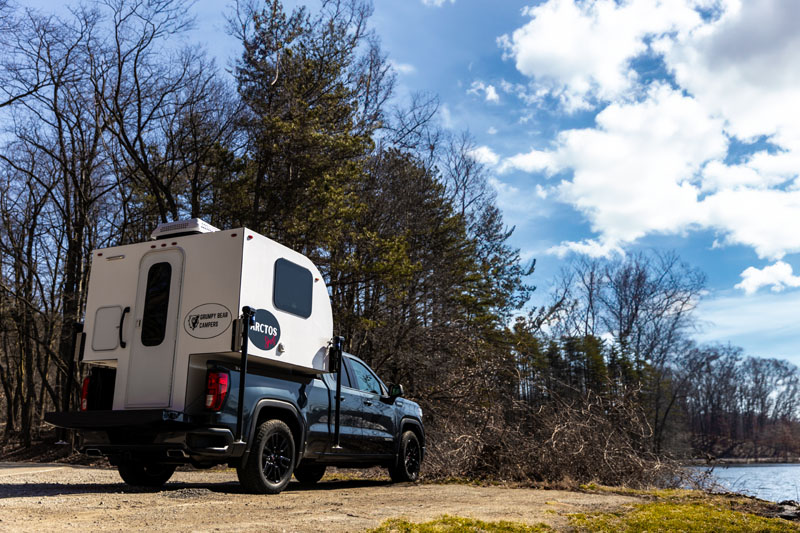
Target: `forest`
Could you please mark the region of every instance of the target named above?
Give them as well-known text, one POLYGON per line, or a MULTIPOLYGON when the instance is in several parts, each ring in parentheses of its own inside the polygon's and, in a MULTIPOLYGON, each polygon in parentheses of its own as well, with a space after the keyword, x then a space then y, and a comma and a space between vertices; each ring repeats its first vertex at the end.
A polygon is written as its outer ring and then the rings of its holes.
POLYGON ((664 482, 674 461, 687 458, 764 457, 789 460, 800 455, 800 372, 784 360, 749 357, 733 345, 701 345, 692 340, 699 325, 693 312, 704 292, 705 275, 669 251, 650 251, 602 259, 574 257, 554 281, 545 306, 531 307, 535 261, 525 262, 509 241, 514 229, 505 223, 486 169, 476 158, 470 134, 442 127, 437 94, 398 95, 392 64, 370 24, 370 0, 323 0, 319 6, 286 10, 280 0, 240 1, 229 9, 227 28, 242 46, 231 65, 219 66, 199 44, 186 40, 192 26, 191 3, 185 0, 102 0, 72 4, 66 15, 37 11, 0 0, 0 188, 0 402, 3 442, 27 446, 53 436, 42 420, 46 411, 74 409, 83 370, 74 362, 72 340, 83 315, 92 249, 147 240, 158 223, 197 216, 222 229, 246 226, 309 256, 319 266, 330 289, 336 333, 346 338, 346 350, 364 359, 388 381, 400 383, 423 408, 430 446, 423 474, 434 478, 461 477, 547 482, 596 480, 607 484, 664 482))

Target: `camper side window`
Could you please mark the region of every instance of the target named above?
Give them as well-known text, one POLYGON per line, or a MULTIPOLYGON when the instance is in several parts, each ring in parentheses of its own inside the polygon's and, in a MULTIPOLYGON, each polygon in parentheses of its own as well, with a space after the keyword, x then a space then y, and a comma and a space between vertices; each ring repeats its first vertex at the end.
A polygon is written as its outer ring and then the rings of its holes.
POLYGON ((282 258, 276 261, 275 268, 273 302, 276 308, 299 316, 307 319, 312 313, 312 299, 313 277, 310 271, 303 267, 282 258))
POLYGON ((152 265, 148 272, 144 306, 142 324, 141 341, 144 346, 157 346, 164 340, 168 315, 171 277, 171 265, 167 262, 161 262, 152 265))

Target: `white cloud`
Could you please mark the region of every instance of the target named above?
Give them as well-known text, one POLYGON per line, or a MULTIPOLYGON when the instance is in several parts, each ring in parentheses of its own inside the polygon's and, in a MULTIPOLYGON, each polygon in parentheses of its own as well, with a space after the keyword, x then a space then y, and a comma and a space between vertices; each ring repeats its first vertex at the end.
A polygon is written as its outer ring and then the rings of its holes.
POLYGON ((533 7, 524 9, 522 14, 532 17, 529 22, 509 35, 502 35, 497 41, 504 51, 504 57, 513 59, 518 70, 535 81, 535 85, 548 88, 553 94, 559 96, 566 107, 571 110, 590 107, 587 99, 594 97, 609 100, 628 92, 636 81, 636 73, 629 68, 630 60, 648 51, 646 38, 676 31, 686 31, 698 25, 702 19, 693 8, 693 2, 681 0, 631 0, 623 3, 612 0, 589 0, 578 2, 571 0, 550 0, 533 7))
POLYGON ((623 251, 616 243, 602 242, 592 239, 588 239, 578 242, 565 242, 553 247, 549 248, 546 253, 558 256, 560 259, 572 253, 597 258, 608 257, 614 255, 624 255, 623 251))
MULTIPOLYGON (((550 151, 533 151, 506 159, 500 166, 501 170, 515 169, 552 174, 561 170, 573 170, 573 179, 562 181, 559 186, 559 197, 579 210, 588 218, 594 231, 600 234, 604 249, 611 249, 633 241, 651 232, 681 231, 700 220, 698 198, 699 190, 690 179, 706 161, 723 156, 726 148, 726 140, 719 121, 707 116, 694 100, 666 86, 660 85, 652 87, 645 101, 631 104, 612 104, 596 116, 597 128, 563 131, 557 139, 557 147, 550 151)), ((569 250, 596 253, 599 248, 594 245, 570 245, 569 250)))
POLYGON ((703 218, 699 220, 703 227, 714 228, 725 235, 724 240, 725 244, 741 244, 753 248, 760 258, 775 260, 780 259, 789 253, 800 252, 800 233, 797 229, 797 221, 800 221, 800 191, 794 191, 751 189, 722 190, 704 199, 700 207, 703 218))
POLYGON ((555 170, 554 153, 547 151, 543 151, 534 149, 529 152, 515 155, 504 160, 500 166, 499 171, 505 173, 514 170, 519 170, 530 173, 537 172, 546 172, 550 173, 555 170))
POLYGON ((404 63, 399 63, 393 60, 388 60, 393 69, 400 74, 406 75, 416 72, 416 68, 412 64, 404 63))
POLYGON ((499 96, 494 86, 492 85, 487 85, 486 89, 486 93, 485 97, 487 101, 496 103, 499 102, 499 96))
POLYGON ((746 139, 761 135, 776 135, 779 143, 783 134, 790 132, 796 141, 799 128, 798 119, 800 91, 800 64, 797 60, 797 51, 800 47, 800 3, 782 0, 729 0, 725 3, 727 8, 718 20, 699 26, 675 39, 663 40, 659 46, 664 52, 667 65, 675 74, 676 80, 711 112, 725 117, 727 130, 734 136, 746 139))
POLYGON ((776 261, 788 254, 800 252, 800 177, 800 64, 795 57, 800 45, 800 3, 777 0, 548 0, 524 11, 532 20, 498 40, 508 58, 513 59, 519 72, 529 78, 529 86, 502 81, 500 89, 535 107, 548 95, 560 99, 564 113, 596 105, 600 110, 592 127, 560 131, 549 150, 536 149, 504 159, 497 168, 500 172, 520 171, 561 177, 556 196, 582 213, 591 225, 594 239, 565 243, 552 249, 553 253, 577 252, 599 254, 652 234, 683 234, 696 228, 716 231, 715 247, 734 244, 749 246, 762 258, 776 261), (657 57, 675 78, 643 83, 630 62, 645 55, 658 72, 657 57), (744 156, 735 151, 765 138, 770 146, 744 156), (701 17, 700 6, 713 15, 701 17))
POLYGON ((422 0, 422 3, 427 6, 434 7, 441 7, 445 4, 449 2, 450 4, 454 4, 456 0, 422 0))
POLYGON ((474 81, 471 85, 470 89, 467 90, 467 94, 472 94, 478 96, 483 95, 487 102, 498 103, 499 101, 499 95, 496 89, 493 85, 489 84, 488 85, 480 81, 474 81))
POLYGON ((787 287, 800 287, 800 276, 794 276, 792 266, 782 261, 778 261, 772 265, 767 266, 762 269, 758 269, 754 267, 749 267, 741 273, 742 281, 735 287, 742 290, 747 294, 753 294, 763 287, 769 286, 773 292, 780 292, 787 287))
POLYGON ((500 158, 492 149, 487 146, 479 146, 470 151, 470 155, 478 162, 489 166, 494 166, 498 164, 500 158))
POLYGON ((491 135, 495 135, 499 132, 498 131, 495 127, 491 126, 487 129, 487 134, 491 135))

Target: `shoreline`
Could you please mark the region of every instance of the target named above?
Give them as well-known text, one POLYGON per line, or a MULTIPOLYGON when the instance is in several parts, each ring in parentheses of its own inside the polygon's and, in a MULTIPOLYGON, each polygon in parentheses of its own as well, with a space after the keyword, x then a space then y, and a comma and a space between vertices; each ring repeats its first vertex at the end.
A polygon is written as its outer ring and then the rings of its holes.
POLYGON ((769 464, 783 465, 800 464, 800 457, 779 458, 769 457, 762 457, 760 458, 718 458, 711 460, 703 459, 699 458, 680 461, 681 466, 705 466, 710 467, 719 466, 742 465, 769 464))

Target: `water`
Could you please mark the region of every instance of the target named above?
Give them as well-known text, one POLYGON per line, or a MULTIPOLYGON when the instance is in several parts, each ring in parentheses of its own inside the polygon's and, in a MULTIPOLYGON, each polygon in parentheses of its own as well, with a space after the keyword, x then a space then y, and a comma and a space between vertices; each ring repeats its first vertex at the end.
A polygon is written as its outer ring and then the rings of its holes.
MULTIPOLYGON (((757 497, 761 499, 777 502, 788 500, 800 501, 800 464, 751 464, 745 465, 718 466, 714 468, 712 474, 716 482, 730 491, 757 497)), ((707 467, 694 467, 701 471, 708 471, 707 467)))

